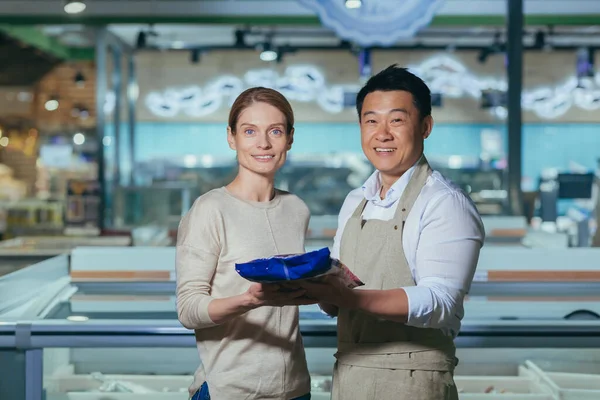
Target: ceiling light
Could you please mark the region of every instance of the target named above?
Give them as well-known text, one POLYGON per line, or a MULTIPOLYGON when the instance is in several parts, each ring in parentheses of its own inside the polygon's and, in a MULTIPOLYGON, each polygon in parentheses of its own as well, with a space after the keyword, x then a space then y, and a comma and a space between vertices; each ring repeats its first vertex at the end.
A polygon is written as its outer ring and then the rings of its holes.
POLYGON ((69 14, 77 14, 82 12, 86 9, 86 5, 84 1, 82 0, 66 0, 64 7, 64 11, 69 14))
POLYGON ((175 49, 181 49, 185 48, 185 42, 181 41, 174 41, 172 44, 172 48, 175 49))
POLYGON ((271 50, 263 50, 260 55, 260 59, 263 61, 273 61, 277 59, 277 54, 275 51, 271 50))
POLYGON ((262 45, 262 50, 260 54, 260 59, 263 61, 267 61, 267 62, 276 60, 277 58, 277 52, 272 49, 272 46, 270 40, 266 40, 262 45))
POLYGON ((74 144, 79 145, 81 145, 85 143, 85 136, 81 133, 77 133, 73 136, 73 140, 74 144))
POLYGON ((52 98, 45 102, 45 109, 49 111, 54 111, 58 109, 59 107, 59 101, 54 97, 52 97, 52 98))
POLYGON ((345 6, 350 9, 356 9, 361 7, 362 5, 362 1, 360 0, 346 0, 345 2, 345 6))
POLYGON ((74 80, 77 86, 81 88, 85 86, 85 78, 81 71, 78 71, 76 75, 75 76, 74 80))

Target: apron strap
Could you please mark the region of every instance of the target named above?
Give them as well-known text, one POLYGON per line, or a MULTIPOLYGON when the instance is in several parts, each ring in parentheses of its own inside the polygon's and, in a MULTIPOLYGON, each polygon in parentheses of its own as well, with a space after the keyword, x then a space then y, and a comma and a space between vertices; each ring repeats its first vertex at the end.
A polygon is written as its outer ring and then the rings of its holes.
POLYGON ((363 198, 355 210, 352 215, 352 217, 357 218, 361 218, 363 212, 367 204, 367 200, 366 200, 363 195, 363 198))
POLYGON ((394 218, 404 223, 422 189, 425 185, 428 178, 432 173, 432 170, 424 154, 422 155, 417 164, 409 182, 403 192, 398 204, 394 218))

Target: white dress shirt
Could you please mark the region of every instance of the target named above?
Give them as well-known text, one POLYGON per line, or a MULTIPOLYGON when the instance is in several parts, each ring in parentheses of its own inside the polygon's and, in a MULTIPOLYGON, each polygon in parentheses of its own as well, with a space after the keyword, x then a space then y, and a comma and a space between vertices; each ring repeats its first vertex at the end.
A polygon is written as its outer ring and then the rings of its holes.
MULTIPOLYGON (((454 336, 458 334, 464 314, 463 300, 469 289, 475 272, 480 252, 484 239, 484 228, 477 209, 468 196, 454 184, 446 179, 435 170, 428 178, 407 219, 404 227, 402 245, 415 282, 417 286, 403 288, 408 296, 409 311, 407 325, 418 327, 440 329, 446 334, 454 336)), ((414 171, 414 165, 388 190, 384 199, 379 197, 381 186, 379 172, 375 171, 367 180, 363 186, 350 192, 343 203, 338 220, 338 226, 332 250, 332 257, 339 258, 342 235, 347 222, 364 197, 368 200, 363 213, 363 219, 389 220, 393 218, 400 198, 414 171)))

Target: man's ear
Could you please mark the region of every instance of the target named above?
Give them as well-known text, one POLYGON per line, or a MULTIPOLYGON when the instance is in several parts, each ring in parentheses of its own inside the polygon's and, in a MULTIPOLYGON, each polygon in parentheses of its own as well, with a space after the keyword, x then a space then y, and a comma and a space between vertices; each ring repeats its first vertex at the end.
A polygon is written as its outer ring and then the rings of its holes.
POLYGON ((228 126, 227 129, 227 139, 229 146, 232 150, 236 150, 236 147, 234 134, 231 128, 231 127, 228 126))
POLYGON ((434 123, 433 117, 430 114, 423 119, 421 127, 422 127, 422 134, 424 139, 427 139, 431 133, 434 123))
POLYGON ((294 139, 294 128, 292 128, 288 135, 288 143, 287 150, 289 150, 293 147, 292 146, 294 139))

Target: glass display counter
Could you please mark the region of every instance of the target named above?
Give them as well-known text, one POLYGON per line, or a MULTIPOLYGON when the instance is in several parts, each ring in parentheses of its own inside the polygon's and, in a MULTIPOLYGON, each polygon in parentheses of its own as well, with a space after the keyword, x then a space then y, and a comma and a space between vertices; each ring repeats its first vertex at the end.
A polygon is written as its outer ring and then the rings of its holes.
MULTIPOLYGON (((0 350, 2 360, 0 378, 0 398, 35 400, 85 400, 186 399, 188 386, 199 363, 193 333, 179 325, 175 312, 174 248, 76 248, 70 257, 59 256, 0 278, 0 350)), ((530 377, 523 374, 530 360, 544 371, 600 374, 600 322, 594 315, 600 302, 600 265, 593 268, 600 252, 578 252, 544 257, 533 250, 517 249, 501 253, 488 249, 482 254, 479 271, 465 305, 466 317, 456 342, 458 349, 457 381, 465 399, 494 399, 501 389, 526 394, 526 399, 553 399, 551 392, 536 393, 530 377), (546 271, 565 278, 564 266, 578 263, 578 269, 568 268, 572 278, 551 282, 546 271)), ((313 384, 313 399, 329 398, 336 340, 336 320, 325 316, 314 306, 301 307, 300 322, 313 384)))

